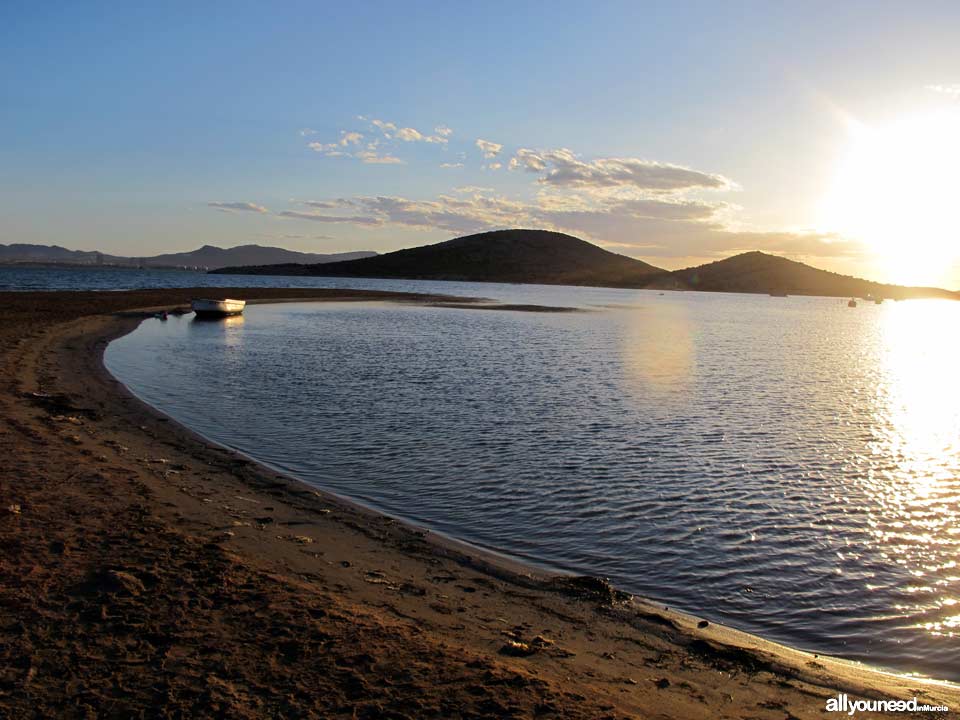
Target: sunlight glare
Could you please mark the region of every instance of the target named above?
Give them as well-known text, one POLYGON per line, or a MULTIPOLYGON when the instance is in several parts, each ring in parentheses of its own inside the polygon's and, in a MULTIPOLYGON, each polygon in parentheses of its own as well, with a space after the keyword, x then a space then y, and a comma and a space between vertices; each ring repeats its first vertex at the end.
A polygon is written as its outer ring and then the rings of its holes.
POLYGON ((821 208, 822 226, 862 242, 873 252, 895 282, 926 283, 939 281, 945 265, 960 256, 960 217, 956 210, 960 199, 955 169, 960 165, 960 108, 938 112, 904 117, 884 127, 872 128, 851 122, 851 147, 841 162, 821 208))

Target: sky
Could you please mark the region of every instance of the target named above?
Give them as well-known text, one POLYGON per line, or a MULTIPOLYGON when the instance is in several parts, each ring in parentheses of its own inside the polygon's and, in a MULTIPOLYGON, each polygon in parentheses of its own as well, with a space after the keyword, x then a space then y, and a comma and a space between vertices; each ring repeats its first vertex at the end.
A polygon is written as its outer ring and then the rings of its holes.
POLYGON ((850 2, 643 3, 639 2, 335 3, 1 3, 0 13, 0 243, 40 243, 133 256, 253 243, 313 252, 398 249, 502 227, 543 227, 569 233, 671 270, 758 248, 843 273, 890 281, 960 287, 960 223, 951 203, 960 199, 954 169, 960 158, 960 3, 850 2))

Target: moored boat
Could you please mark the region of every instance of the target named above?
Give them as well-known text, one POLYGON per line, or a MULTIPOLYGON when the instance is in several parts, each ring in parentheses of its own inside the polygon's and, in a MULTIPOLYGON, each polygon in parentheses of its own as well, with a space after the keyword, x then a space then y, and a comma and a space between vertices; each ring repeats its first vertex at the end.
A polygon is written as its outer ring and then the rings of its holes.
POLYGON ((222 317, 238 315, 243 312, 245 305, 245 300, 231 299, 222 299, 224 300, 206 299, 195 299, 191 300, 191 307, 198 317, 222 317))
POLYGON ((852 298, 847 302, 848 307, 854 308, 857 307, 857 301, 853 298, 852 298))

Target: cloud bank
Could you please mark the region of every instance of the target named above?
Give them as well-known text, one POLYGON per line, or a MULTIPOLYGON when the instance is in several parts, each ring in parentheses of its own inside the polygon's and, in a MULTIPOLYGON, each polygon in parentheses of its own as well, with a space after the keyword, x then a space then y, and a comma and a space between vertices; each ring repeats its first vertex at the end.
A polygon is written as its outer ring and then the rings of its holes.
MULTIPOLYGON (((708 258, 756 249, 797 256, 848 258, 863 254, 862 246, 834 234, 812 231, 742 230, 739 207, 715 196, 740 189, 734 181, 722 174, 646 158, 617 156, 585 157, 568 148, 538 149, 523 146, 507 152, 503 143, 477 137, 472 144, 483 160, 470 162, 467 142, 461 142, 455 158, 431 163, 433 168, 496 171, 505 167, 514 172, 512 184, 526 175, 531 178, 523 197, 508 197, 490 188, 467 185, 424 199, 385 194, 295 201, 294 207, 273 212, 253 203, 209 203, 221 211, 251 211, 285 220, 383 230, 406 228, 455 235, 515 227, 537 227, 570 233, 627 254, 650 258, 708 258)), ((412 145, 448 151, 454 131, 438 123, 431 133, 380 118, 357 116, 364 128, 341 130, 337 141, 324 143, 313 140, 314 130, 301 131, 310 149, 329 157, 349 157, 370 165, 403 165, 412 145)), ((960 96, 960 86, 931 86, 931 90, 960 96)))

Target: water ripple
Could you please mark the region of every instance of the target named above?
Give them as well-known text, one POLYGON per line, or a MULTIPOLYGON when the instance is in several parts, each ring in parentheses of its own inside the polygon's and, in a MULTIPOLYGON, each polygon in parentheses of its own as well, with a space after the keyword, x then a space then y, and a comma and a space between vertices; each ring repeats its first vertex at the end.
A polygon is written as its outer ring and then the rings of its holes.
POLYGON ((852 311, 836 301, 636 292, 527 288, 526 299, 536 301, 536 293, 573 293, 563 304, 593 305, 593 313, 552 315, 360 304, 253 306, 239 323, 149 322, 108 348, 107 365, 136 392, 189 426, 306 479, 437 530, 547 566, 610 576, 622 588, 798 646, 960 681, 960 570, 960 385, 955 376, 957 304, 930 302, 891 303, 852 311))

